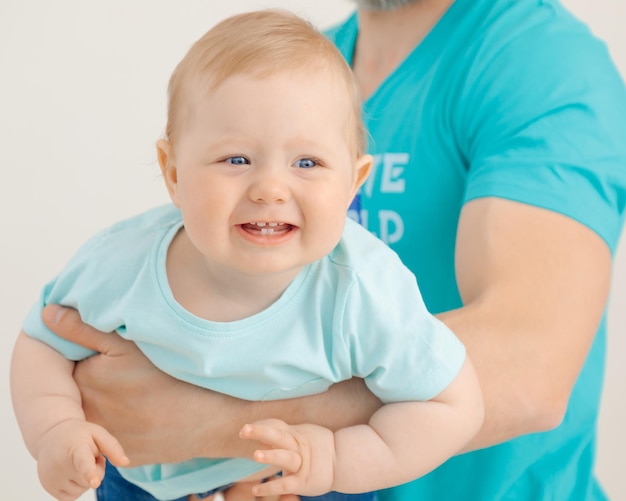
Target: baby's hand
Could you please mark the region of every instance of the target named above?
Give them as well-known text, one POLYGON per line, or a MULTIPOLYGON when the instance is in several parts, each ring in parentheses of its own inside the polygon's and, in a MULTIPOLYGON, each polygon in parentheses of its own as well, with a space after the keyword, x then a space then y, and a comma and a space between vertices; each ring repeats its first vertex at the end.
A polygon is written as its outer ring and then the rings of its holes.
POLYGON ((283 471, 282 477, 274 477, 270 480, 253 486, 253 494, 258 497, 291 494, 315 496, 324 494, 332 490, 334 475, 334 434, 329 430, 320 426, 307 424, 291 426, 277 419, 267 419, 244 425, 240 432, 240 437, 257 441, 267 448, 255 451, 253 457, 257 462, 278 467, 283 471))
POLYGON ((58 424, 44 434, 37 448, 37 458, 39 479, 44 489, 59 501, 73 501, 89 488, 97 488, 104 477, 105 461, 104 455, 114 464, 121 466, 127 465, 129 461, 118 441, 103 428, 97 425, 80 420, 66 420, 58 424))

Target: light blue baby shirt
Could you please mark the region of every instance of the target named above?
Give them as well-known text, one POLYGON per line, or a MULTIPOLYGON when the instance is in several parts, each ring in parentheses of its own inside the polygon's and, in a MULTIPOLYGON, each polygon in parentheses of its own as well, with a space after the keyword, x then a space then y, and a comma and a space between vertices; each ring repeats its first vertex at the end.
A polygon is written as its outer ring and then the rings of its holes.
MULTIPOLYGON (((102 331, 115 331, 134 342, 158 368, 179 379, 246 400, 276 400, 323 392, 334 383, 356 376, 364 378, 369 389, 384 402, 431 399, 455 378, 465 358, 464 347, 446 326, 427 312, 414 277, 387 246, 353 221, 348 220, 340 243, 328 256, 304 268, 275 303, 261 313, 233 322, 216 322, 200 318, 186 311, 174 298, 166 275, 166 257, 169 244, 182 226, 181 212, 173 206, 163 206, 117 224, 95 236, 83 246, 57 277, 44 287, 40 299, 25 319, 24 330, 31 336, 44 341, 70 359, 79 360, 92 355, 90 351, 56 337, 40 320, 41 308, 51 302, 77 308, 84 321, 102 331)), ((124 477, 160 499, 169 499, 207 490, 236 481, 264 467, 248 459, 199 459, 180 463, 119 470, 124 477)))

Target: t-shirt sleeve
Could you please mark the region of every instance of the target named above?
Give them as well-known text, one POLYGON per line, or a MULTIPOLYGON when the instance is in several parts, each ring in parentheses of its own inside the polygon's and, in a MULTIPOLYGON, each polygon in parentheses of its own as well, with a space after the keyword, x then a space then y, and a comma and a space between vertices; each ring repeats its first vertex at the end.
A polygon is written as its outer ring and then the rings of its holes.
POLYGON ((401 262, 395 253, 390 250, 377 258, 368 269, 357 274, 347 294, 343 318, 343 328, 353 364, 353 375, 363 378, 369 389, 385 403, 403 401, 426 401, 437 395, 451 383, 458 373, 465 359, 465 348, 451 330, 427 311, 414 276, 401 262))
POLYGON ((564 214, 591 228, 605 240, 611 249, 615 250, 621 231, 626 203, 626 88, 603 43, 588 36, 587 27, 571 23, 558 31, 529 31, 519 35, 511 34, 503 45, 487 39, 474 57, 479 62, 464 94, 465 102, 459 135, 463 148, 467 152, 469 167, 465 201, 487 196, 496 196, 534 205, 564 214))
POLYGON ((101 233, 90 240, 78 250, 62 271, 42 288, 39 298, 29 311, 23 323, 23 330, 28 336, 43 342, 58 351, 66 358, 72 360, 80 360, 92 356, 94 352, 74 343, 62 339, 46 327, 41 318, 42 309, 48 304, 59 304, 81 310, 84 306, 84 301, 81 297, 81 290, 93 282, 90 278, 90 265, 93 261, 95 252, 104 233, 101 233))

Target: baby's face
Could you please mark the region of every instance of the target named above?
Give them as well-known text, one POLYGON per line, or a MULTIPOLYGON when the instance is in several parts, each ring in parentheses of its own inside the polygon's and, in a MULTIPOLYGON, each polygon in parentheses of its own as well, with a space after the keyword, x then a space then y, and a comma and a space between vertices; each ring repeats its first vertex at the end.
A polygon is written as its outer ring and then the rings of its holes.
POLYGON ((326 71, 284 72, 260 79, 252 76, 236 75, 228 78, 207 96, 195 96, 193 111, 182 126, 170 162, 175 171, 169 186, 174 203, 182 209, 186 232, 193 243, 210 262, 251 274, 274 273, 296 270, 330 252, 339 240, 344 227, 346 211, 359 182, 358 167, 368 163, 368 157, 357 158, 351 135, 353 129, 350 102, 343 87, 326 71))

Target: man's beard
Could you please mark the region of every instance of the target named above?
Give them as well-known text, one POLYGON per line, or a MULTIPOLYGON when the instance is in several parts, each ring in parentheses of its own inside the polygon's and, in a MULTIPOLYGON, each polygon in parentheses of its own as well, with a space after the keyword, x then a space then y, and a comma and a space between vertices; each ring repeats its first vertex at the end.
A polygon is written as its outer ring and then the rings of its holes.
POLYGON ((354 0, 358 7, 366 9, 383 11, 381 10, 392 10, 410 3, 412 3, 417 0, 354 0))

